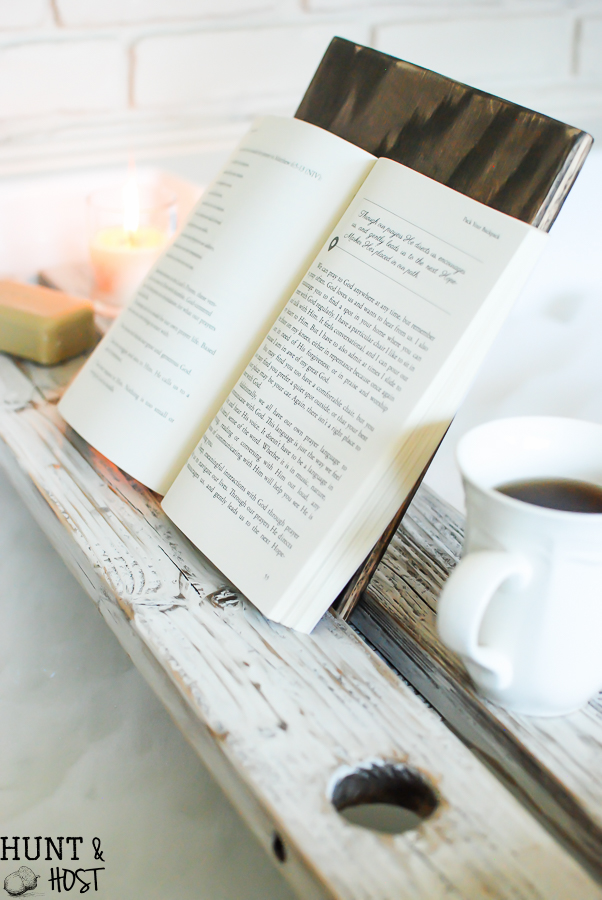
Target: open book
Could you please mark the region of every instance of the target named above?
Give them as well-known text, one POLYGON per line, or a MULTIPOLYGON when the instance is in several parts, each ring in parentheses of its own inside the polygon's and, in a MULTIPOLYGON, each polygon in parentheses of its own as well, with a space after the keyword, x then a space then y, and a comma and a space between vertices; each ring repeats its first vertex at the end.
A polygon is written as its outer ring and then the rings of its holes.
POLYGON ((152 489, 164 494, 165 512, 262 612, 283 624, 310 631, 372 547, 412 487, 448 425, 477 368, 545 244, 545 233, 389 159, 379 159, 329 132, 297 119, 266 117, 252 128, 206 193, 179 237, 158 263, 63 397, 59 409, 67 421, 100 452, 152 489))
MULTIPOLYGON (((470 197, 546 232, 550 229, 590 149, 593 140, 587 133, 543 114, 368 47, 335 37, 329 46, 297 110, 296 117, 327 130, 376 155, 390 158, 470 197)), ((347 619, 360 598, 410 504, 430 461, 430 457, 412 490, 333 605, 339 615, 347 619)))

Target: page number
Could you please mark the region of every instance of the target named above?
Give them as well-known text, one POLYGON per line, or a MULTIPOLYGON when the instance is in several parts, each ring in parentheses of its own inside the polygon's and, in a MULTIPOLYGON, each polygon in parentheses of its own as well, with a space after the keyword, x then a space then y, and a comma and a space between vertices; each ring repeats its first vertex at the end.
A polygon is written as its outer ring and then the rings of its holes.
POLYGON ((264 580, 269 580, 269 574, 264 574, 264 580))

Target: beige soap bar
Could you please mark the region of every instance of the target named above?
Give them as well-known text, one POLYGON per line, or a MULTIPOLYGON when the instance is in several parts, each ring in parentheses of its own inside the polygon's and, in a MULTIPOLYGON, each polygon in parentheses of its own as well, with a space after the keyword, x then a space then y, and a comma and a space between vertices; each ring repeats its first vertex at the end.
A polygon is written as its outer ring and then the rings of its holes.
POLYGON ((79 354, 95 344, 97 337, 93 317, 93 307, 90 301, 70 296, 62 292, 48 288, 5 280, 0 282, 0 351, 23 357, 45 365, 52 365, 79 354))

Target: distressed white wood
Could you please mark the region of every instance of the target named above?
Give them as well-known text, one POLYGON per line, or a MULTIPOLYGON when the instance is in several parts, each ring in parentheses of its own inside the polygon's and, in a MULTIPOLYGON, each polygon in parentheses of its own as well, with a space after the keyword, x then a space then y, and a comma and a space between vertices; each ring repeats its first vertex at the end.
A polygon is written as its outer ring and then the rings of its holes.
POLYGON ((418 493, 352 619, 355 625, 412 684, 426 697, 467 744, 477 751, 551 831, 597 876, 602 879, 602 694, 581 710, 568 716, 553 718, 532 718, 506 712, 477 696, 459 659, 440 643, 435 628, 437 598, 446 577, 460 556, 463 538, 463 517, 423 485, 418 493))
POLYGON ((549 836, 404 682, 344 623, 328 614, 310 637, 268 623, 246 600, 234 597, 224 604, 209 596, 226 582, 161 513, 157 497, 107 462, 64 426, 54 407, 63 379, 73 373, 73 364, 51 370, 23 364, 18 372, 7 362, 0 371, 8 403, 0 413, 0 456, 17 489, 113 630, 269 852, 277 834, 286 849, 282 871, 300 897, 381 900, 429 900, 484 897, 525 900, 602 898, 602 889, 549 836), (381 835, 346 823, 329 802, 328 785, 337 769, 376 758, 408 764, 426 775, 440 795, 440 808, 416 830, 397 836, 381 835))

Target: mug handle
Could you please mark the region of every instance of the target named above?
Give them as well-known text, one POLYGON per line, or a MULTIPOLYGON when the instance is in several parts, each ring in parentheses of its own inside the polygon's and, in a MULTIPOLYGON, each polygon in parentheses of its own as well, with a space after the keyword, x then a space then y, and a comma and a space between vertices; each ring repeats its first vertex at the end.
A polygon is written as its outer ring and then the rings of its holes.
POLYGON ((517 588, 525 587, 531 577, 532 569, 527 559, 520 554, 500 551, 480 551, 470 553, 462 559, 450 576, 439 599, 437 615, 437 630, 442 641, 451 649, 486 672, 491 678, 491 687, 501 691, 510 685, 513 674, 512 662, 504 653, 494 648, 480 645, 478 641, 479 631, 487 608, 494 594, 504 582, 513 577, 518 578, 517 588))

